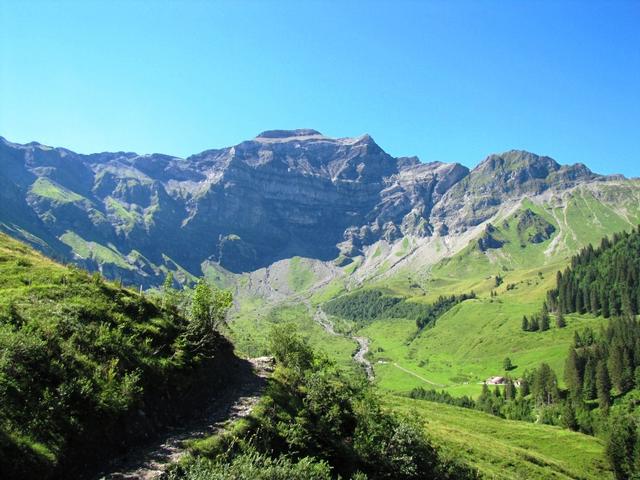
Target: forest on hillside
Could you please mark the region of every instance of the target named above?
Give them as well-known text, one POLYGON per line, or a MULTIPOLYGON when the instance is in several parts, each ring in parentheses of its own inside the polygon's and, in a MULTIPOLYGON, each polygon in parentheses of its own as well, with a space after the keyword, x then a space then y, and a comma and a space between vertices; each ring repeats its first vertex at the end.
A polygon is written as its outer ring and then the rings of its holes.
POLYGON ((368 289, 346 295, 327 302, 323 307, 326 313, 357 322, 361 327, 375 320, 384 318, 389 319, 400 318, 414 320, 418 329, 422 329, 429 325, 433 326, 437 319, 456 304, 476 297, 475 292, 459 295, 441 296, 433 303, 421 303, 401 297, 389 295, 379 289, 368 289))
POLYGON ((606 317, 621 315, 630 316, 638 314, 640 305, 640 227, 632 231, 616 233, 611 238, 605 237, 596 249, 590 244, 573 257, 567 269, 557 274, 557 286, 547 294, 549 309, 563 313, 590 313, 606 317))

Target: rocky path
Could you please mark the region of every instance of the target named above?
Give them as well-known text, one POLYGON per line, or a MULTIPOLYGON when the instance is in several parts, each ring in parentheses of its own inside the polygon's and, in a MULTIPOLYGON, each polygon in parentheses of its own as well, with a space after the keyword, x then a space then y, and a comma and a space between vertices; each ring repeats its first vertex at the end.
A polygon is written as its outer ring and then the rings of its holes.
POLYGON ((179 428, 175 428, 152 444, 133 450, 126 456, 116 459, 103 471, 95 478, 102 480, 148 480, 157 479, 171 463, 178 461, 186 452, 184 444, 186 439, 200 438, 210 435, 222 429, 227 422, 247 416, 258 401, 266 384, 266 380, 273 368, 273 359, 269 357, 261 357, 248 360, 251 367, 241 374, 241 378, 236 379, 235 386, 227 390, 210 404, 203 416, 179 428))

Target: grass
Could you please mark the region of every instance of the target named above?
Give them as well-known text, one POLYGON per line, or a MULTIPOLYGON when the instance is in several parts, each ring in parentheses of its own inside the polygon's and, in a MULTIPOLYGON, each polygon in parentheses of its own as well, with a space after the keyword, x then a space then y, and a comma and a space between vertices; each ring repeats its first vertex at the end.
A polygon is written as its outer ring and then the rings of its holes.
POLYGON ((301 333, 316 349, 343 366, 350 368, 354 366, 351 358, 357 347, 357 343, 342 336, 328 334, 319 324, 314 321, 307 307, 302 304, 284 304, 267 307, 263 301, 254 298, 242 300, 240 310, 229 323, 230 333, 237 351, 242 355, 250 357, 260 356, 269 354, 268 341, 268 334, 272 325, 289 322, 295 325, 301 333))
POLYGON ((385 403, 388 407, 419 419, 423 424, 429 436, 452 456, 476 467, 483 477, 495 479, 587 479, 601 480, 614 478, 604 458, 603 442, 596 438, 556 427, 506 420, 477 411, 443 404, 394 396, 386 396, 385 403))
POLYGON ((442 316, 433 327, 418 333, 413 321, 398 319, 376 321, 359 332, 371 339, 370 359, 374 364, 378 386, 386 391, 405 392, 417 386, 428 386, 426 379, 455 394, 477 395, 480 391, 480 382, 493 375, 503 375, 502 362, 508 355, 517 367, 509 373, 515 377, 545 361, 562 377, 565 357, 575 331, 588 326, 598 329, 605 319, 574 315, 567 316, 567 328, 557 330, 552 319, 552 328, 545 332, 522 332, 521 327, 522 316, 539 312, 547 291, 554 285, 556 272, 565 267, 571 254, 587 243, 597 243, 604 235, 629 228, 632 224, 626 217, 634 218, 631 212, 640 210, 627 205, 626 216, 599 201, 586 188, 571 191, 566 208, 559 210, 553 205, 541 205, 525 200, 519 211, 512 216, 496 220, 494 236, 505 242, 502 248, 481 251, 474 240, 457 254, 438 263, 428 272, 404 271, 372 285, 410 298, 418 302, 432 302, 439 296, 475 291, 479 299, 465 301, 442 316), (528 232, 517 231, 518 215, 527 209, 557 227, 550 239, 540 243, 527 243, 528 232), (498 274, 503 280, 502 285, 495 285, 498 274), (410 288, 419 279, 421 289, 410 288), (498 295, 492 299, 491 291, 498 295))
POLYGON ((537 367, 541 361, 547 362, 561 377, 568 348, 572 341, 574 332, 588 325, 597 328, 603 323, 603 319, 566 316, 567 328, 559 329, 554 326, 547 332, 523 332, 520 327, 522 315, 532 313, 534 305, 511 303, 497 300, 468 300, 453 308, 439 319, 434 327, 426 329, 418 337, 412 338, 416 331, 415 323, 407 320, 394 320, 378 321, 359 332, 372 339, 370 359, 374 362, 378 385, 384 390, 405 392, 417 386, 430 386, 417 376, 430 380, 456 395, 465 394, 475 396, 481 392, 479 383, 494 375, 503 375, 502 363, 505 357, 510 357, 516 368, 508 373, 516 378, 526 370, 537 367))
POLYGON ((135 227, 136 223, 143 223, 141 215, 133 209, 128 209, 121 203, 117 200, 111 197, 107 197, 105 201, 106 205, 107 211, 122 221, 125 231, 130 232, 135 227))
POLYGON ((315 282, 315 275, 309 266, 307 261, 299 257, 293 257, 289 263, 288 281, 290 288, 295 292, 300 292, 305 290, 315 282))
POLYGON ((313 305, 319 305, 328 301, 336 297, 345 292, 344 280, 340 278, 336 278, 330 282, 323 288, 314 293, 311 297, 310 300, 313 305))
POLYGON ((78 194, 64 187, 45 177, 39 177, 32 185, 30 189, 31 193, 40 197, 49 199, 61 204, 77 202, 86 199, 78 194))
POLYGON ((95 242, 85 240, 74 232, 68 231, 60 237, 61 241, 71 247, 74 253, 79 257, 83 259, 92 259, 101 264, 113 264, 121 268, 130 270, 134 267, 128 263, 122 254, 113 248, 104 246, 95 242))

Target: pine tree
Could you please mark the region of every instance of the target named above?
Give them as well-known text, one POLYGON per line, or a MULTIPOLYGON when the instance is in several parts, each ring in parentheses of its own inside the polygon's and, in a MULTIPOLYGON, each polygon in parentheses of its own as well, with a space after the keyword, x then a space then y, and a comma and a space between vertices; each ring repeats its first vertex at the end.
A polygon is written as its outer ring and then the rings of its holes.
POLYGON ((523 315, 522 323, 521 327, 523 331, 529 331, 530 328, 529 323, 529 322, 526 315, 524 317, 523 315))
POLYGON ((585 365, 584 374, 583 385, 584 399, 588 401, 595 399, 597 395, 596 382, 596 369, 595 364, 591 357, 588 357, 585 365))
POLYGON ((562 328, 566 327, 566 323, 564 315, 561 311, 559 311, 556 317, 556 325, 558 328, 562 328))
POLYGON ((539 331, 540 329, 540 324, 538 319, 535 315, 531 318, 530 323, 530 331, 539 331))
POLYGON ((562 412, 562 425, 563 427, 574 431, 578 430, 578 421, 577 421, 575 409, 571 400, 567 400, 564 405, 562 412))
POLYGON ((602 312, 601 313, 603 317, 608 318, 609 318, 610 314, 609 303, 609 296, 605 289, 600 290, 600 303, 602 312))
POLYGON ((549 365, 543 362, 535 372, 533 376, 532 393, 537 405, 550 404, 554 403, 559 397, 559 392, 557 386, 557 377, 549 365))
POLYGON ((599 312, 599 297, 597 292, 594 288, 590 293, 590 310, 592 314, 597 315, 599 312))
POLYGON ((624 394, 628 392, 633 388, 634 382, 634 374, 629 356, 629 354, 625 351, 623 355, 623 367, 621 376, 620 389, 620 393, 624 394))
POLYGON ((623 362, 624 352, 624 348, 620 342, 617 342, 611 347, 608 360, 608 370, 612 384, 617 390, 622 391, 622 381, 624 365, 623 362))
POLYGON ((579 291, 575 291, 575 303, 574 301, 575 307, 575 311, 579 313, 585 313, 583 307, 583 297, 580 291, 578 290, 579 291))
POLYGON ((638 429, 635 419, 629 415, 618 414, 612 417, 609 426, 609 433, 606 444, 606 455, 613 470, 617 480, 624 480, 637 478, 639 459, 639 453, 637 448, 638 438, 638 429))
POLYGON ((531 393, 530 384, 526 374, 520 379, 519 394, 520 398, 524 398, 527 396, 531 393))
POLYGON ((605 412, 607 412, 611 404, 611 383, 605 362, 600 360, 596 368, 596 378, 597 394, 600 408, 605 412))
POLYGON ((549 314, 543 312, 540 319, 540 331, 545 331, 549 330, 550 326, 550 321, 549 314))
POLYGON ((565 369, 564 376, 567 387, 573 399, 577 399, 581 398, 582 392, 582 384, 581 363, 575 349, 571 348, 565 363, 565 369))
POLYGON ((619 302, 618 299, 617 294, 615 289, 610 289, 609 292, 609 302, 608 300, 609 307, 609 311, 611 316, 616 316, 620 314, 619 302))
POLYGON ((586 313, 589 311, 590 305, 590 297, 588 289, 586 287, 582 289, 582 301, 583 309, 581 313, 586 313))
POLYGON ((514 368, 511 359, 508 357, 506 357, 503 362, 503 367, 505 371, 509 371, 513 369, 514 368))
POLYGON ((515 399, 515 395, 516 393, 514 384, 511 378, 507 377, 505 381, 504 393, 505 399, 505 400, 509 401, 515 399))
POLYGON ((493 413, 493 408, 491 394, 488 385, 485 383, 483 383, 481 395, 478 398, 476 402, 476 408, 487 413, 493 413))

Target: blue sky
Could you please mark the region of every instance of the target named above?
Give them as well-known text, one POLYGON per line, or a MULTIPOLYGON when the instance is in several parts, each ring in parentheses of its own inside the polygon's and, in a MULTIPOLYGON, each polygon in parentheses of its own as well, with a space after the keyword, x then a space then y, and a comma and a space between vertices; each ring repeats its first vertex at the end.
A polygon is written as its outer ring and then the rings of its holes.
POLYGON ((476 1, 462 2, 342 1, 308 2, 235 1, 231 2, 111 1, 45 2, 0 0, 0 135, 21 143, 34 140, 86 153, 109 150, 168 153, 183 156, 210 148, 232 145, 268 129, 309 127, 331 136, 353 136, 368 132, 392 155, 417 155, 424 161, 457 161, 473 167, 489 153, 519 148, 554 157, 562 163, 584 162, 595 171, 640 176, 640 2, 476 1))

